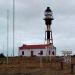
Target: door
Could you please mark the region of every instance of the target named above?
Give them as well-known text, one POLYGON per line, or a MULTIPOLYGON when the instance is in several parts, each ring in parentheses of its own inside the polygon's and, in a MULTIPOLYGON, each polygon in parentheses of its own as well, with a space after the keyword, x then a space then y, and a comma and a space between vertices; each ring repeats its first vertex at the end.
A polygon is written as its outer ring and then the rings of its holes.
POLYGON ((35 56, 33 54, 33 51, 31 51, 31 56, 35 56))

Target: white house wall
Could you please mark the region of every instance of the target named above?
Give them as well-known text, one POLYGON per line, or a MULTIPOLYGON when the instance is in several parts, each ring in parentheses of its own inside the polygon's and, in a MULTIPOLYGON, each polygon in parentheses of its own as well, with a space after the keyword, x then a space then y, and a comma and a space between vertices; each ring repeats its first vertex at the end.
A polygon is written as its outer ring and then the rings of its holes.
POLYGON ((20 51, 20 56, 31 56, 31 54, 30 50, 20 50, 19 53, 20 51), (22 51, 24 51, 24 55, 22 55, 22 51))
MULTIPOLYGON (((26 49, 24 50, 19 50, 19 55, 22 56, 20 55, 25 56, 31 56, 31 51, 33 51, 33 55, 38 56, 40 56, 39 52, 40 54, 40 51, 43 51, 43 55, 41 56, 46 56, 47 54, 47 49, 26 49), (24 55, 22 55, 22 51, 24 51, 24 55)), ((50 50, 50 56, 56 56, 56 50, 54 48, 50 50), (53 50, 55 55, 52 55, 52 54, 53 50)))
POLYGON ((43 55, 41 56, 46 56, 46 49, 34 49, 30 51, 34 51, 34 53, 33 54, 37 56, 40 56, 40 53, 39 55, 40 51, 43 51, 43 55))

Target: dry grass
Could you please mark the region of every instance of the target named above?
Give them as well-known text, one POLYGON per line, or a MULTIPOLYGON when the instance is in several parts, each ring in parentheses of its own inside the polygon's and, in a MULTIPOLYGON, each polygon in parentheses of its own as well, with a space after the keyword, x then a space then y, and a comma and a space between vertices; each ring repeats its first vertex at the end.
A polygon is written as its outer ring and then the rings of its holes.
MULTIPOLYGON (((63 68, 65 69, 61 70, 60 62, 59 61, 57 62, 58 61, 54 61, 58 59, 53 58, 55 59, 53 60, 52 61, 52 62, 47 61, 45 57, 43 57, 42 61, 43 62, 41 67, 40 65, 40 58, 38 57, 30 57, 32 58, 24 57, 19 57, 21 58, 17 57, 11 58, 10 56, 9 61, 9 62, 10 63, 6 64, 6 58, 4 58, 0 59, 1 64, 0 65, 0 75, 6 75, 4 74, 9 75, 75 75, 75 74, 70 74, 70 66, 71 68, 70 64, 64 64, 64 67, 63 68)), ((72 63, 74 63, 75 62, 75 58, 72 58, 72 63)))

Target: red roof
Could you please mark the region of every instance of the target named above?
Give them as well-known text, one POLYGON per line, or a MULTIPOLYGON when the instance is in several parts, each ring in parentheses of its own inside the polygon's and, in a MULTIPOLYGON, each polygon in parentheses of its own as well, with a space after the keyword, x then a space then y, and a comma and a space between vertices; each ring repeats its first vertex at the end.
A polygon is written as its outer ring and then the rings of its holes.
POLYGON ((19 50, 28 49, 45 49, 47 46, 47 44, 42 44, 40 45, 24 45, 20 47, 19 46, 19 50))

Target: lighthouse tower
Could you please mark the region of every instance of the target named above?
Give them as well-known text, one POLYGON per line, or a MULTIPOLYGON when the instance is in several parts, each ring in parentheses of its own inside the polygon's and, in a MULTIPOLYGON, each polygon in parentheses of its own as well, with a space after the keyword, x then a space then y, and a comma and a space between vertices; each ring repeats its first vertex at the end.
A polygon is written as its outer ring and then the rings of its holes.
POLYGON ((44 13, 45 17, 45 19, 44 17, 46 27, 45 36, 45 40, 48 46, 47 47, 47 55, 54 56, 56 56, 56 47, 53 46, 53 42, 52 31, 51 26, 53 18, 53 14, 51 9, 49 8, 51 7, 47 7, 46 11, 45 9, 45 15, 44 13))

